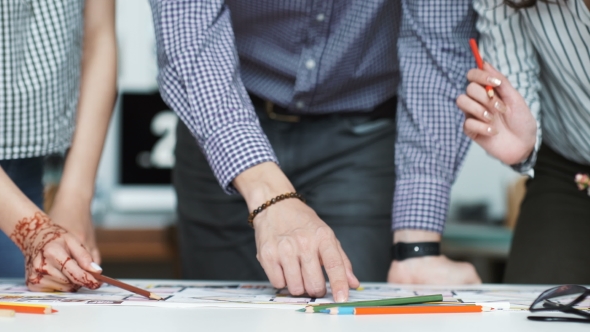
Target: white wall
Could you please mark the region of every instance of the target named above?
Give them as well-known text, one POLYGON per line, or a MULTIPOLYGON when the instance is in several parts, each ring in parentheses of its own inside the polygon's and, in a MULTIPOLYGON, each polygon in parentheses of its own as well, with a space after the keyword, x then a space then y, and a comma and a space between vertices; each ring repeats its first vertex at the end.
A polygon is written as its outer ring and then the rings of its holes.
POLYGON ((451 196, 451 212, 460 204, 487 203, 489 207, 490 218, 495 219, 502 219, 506 211, 506 194, 507 186, 520 175, 497 160, 487 155, 485 151, 474 142, 468 151, 466 159, 457 179, 452 189, 451 196))
MULTIPOLYGON (((118 0, 117 5, 117 34, 119 50, 119 74, 118 83, 120 91, 149 92, 157 88, 156 76, 157 70, 151 13, 147 0, 118 0)), ((502 218, 505 212, 505 193, 507 184, 518 176, 512 170, 486 155, 483 150, 474 144, 469 151, 461 172, 452 191, 451 210, 460 203, 489 203, 490 216, 495 219, 502 218)), ((116 210, 131 212, 141 212, 144 207, 154 212, 172 213, 175 202, 171 189, 121 188, 118 184, 117 134, 119 123, 118 114, 115 114, 109 132, 98 175, 98 188, 113 199, 108 204, 116 210)), ((112 223, 123 223, 131 218, 111 218, 112 223)))

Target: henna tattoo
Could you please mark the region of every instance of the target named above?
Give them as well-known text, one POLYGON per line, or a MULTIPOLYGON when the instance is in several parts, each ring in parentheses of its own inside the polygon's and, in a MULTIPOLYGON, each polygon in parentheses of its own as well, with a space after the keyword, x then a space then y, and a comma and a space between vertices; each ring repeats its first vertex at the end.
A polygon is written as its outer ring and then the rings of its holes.
POLYGON ((61 262, 57 261, 59 262, 61 266, 60 271, 63 271, 64 268, 66 263, 72 258, 69 257, 68 256, 64 262, 61 262))
MULTIPOLYGON (((64 228, 51 222, 50 218, 45 214, 38 212, 31 218, 24 218, 17 223, 13 232, 10 237, 22 251, 25 257, 26 279, 27 286, 39 285, 45 276, 50 275, 46 268, 47 262, 44 248, 50 243, 59 239, 68 232, 64 228), (35 265, 34 261, 38 256, 41 261, 40 265, 35 265)), ((68 271, 66 264, 71 258, 67 257, 64 262, 59 262, 61 266, 60 272, 69 274, 70 280, 65 281, 60 277, 61 281, 71 287, 70 291, 76 291, 80 286, 76 285, 70 281, 73 280, 82 284, 86 287, 93 289, 98 288, 99 283, 88 280, 86 273, 81 281, 68 271)))
POLYGON ((94 282, 90 280, 88 280, 87 274, 84 274, 82 278, 83 279, 76 278, 74 275, 70 274, 70 277, 76 281, 77 282, 84 285, 84 287, 91 289, 95 289, 99 288, 100 284, 98 282, 94 282))
POLYGON ((26 277, 26 282, 27 286, 40 284, 45 275, 49 275, 48 271, 44 268, 47 264, 44 248, 47 244, 61 237, 66 231, 62 228, 52 223, 47 215, 38 212, 31 218, 24 218, 18 222, 13 232, 10 237, 22 251, 25 257, 26 277), (41 262, 40 266, 35 266, 33 260, 37 257, 41 257, 41 262))

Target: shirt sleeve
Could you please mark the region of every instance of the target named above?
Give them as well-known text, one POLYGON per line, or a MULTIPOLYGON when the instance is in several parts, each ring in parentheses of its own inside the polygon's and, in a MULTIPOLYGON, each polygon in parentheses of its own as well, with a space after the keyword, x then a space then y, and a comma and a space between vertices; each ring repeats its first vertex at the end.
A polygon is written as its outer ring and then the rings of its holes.
POLYGON ((158 81, 162 98, 174 110, 196 138, 222 188, 228 193, 236 193, 231 183, 234 178, 245 170, 260 163, 268 161, 278 162, 265 134, 263 133, 249 97, 239 76, 239 63, 229 11, 223 0, 191 1, 150 0, 156 36, 159 70, 158 81))
POLYGON ((470 141, 463 133, 464 116, 454 103, 457 96, 464 91, 467 81, 465 75, 469 69, 476 66, 469 47, 469 38, 475 37, 475 14, 470 0, 439 1, 415 0, 402 1, 402 20, 398 47, 401 75, 401 82, 398 92, 397 138, 395 146, 396 184, 393 206, 393 229, 421 229, 442 233, 448 209, 451 186, 463 160, 470 141))
POLYGON ((523 30, 523 25, 521 12, 525 12, 524 8, 518 11, 505 5, 503 0, 474 0, 474 8, 478 15, 476 27, 480 35, 479 45, 482 57, 504 75, 519 92, 525 100, 537 122, 537 138, 533 153, 523 162, 511 167, 524 174, 533 175, 533 167, 536 161, 537 153, 541 144, 540 105, 539 92, 541 88, 539 77, 540 68, 537 53, 534 46, 523 30))

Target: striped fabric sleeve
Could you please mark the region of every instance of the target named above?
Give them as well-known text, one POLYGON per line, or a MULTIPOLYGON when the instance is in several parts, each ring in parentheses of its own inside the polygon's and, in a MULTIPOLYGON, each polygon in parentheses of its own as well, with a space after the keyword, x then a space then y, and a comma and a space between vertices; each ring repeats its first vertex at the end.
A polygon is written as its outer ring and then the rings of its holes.
POLYGON ((231 183, 235 177, 245 170, 260 163, 268 161, 278 162, 265 134, 262 130, 247 93, 239 75, 239 63, 229 11, 222 0, 210 1, 181 1, 151 0, 152 12, 156 35, 159 69, 158 80, 161 94, 166 103, 174 110, 196 138, 222 188, 228 193, 236 193, 231 183))
POLYGON ((465 73, 476 64, 469 50, 468 39, 475 36, 475 17, 470 0, 441 1, 402 1, 402 22, 398 47, 398 53, 400 61, 401 81, 398 93, 399 100, 397 120, 398 135, 396 140, 395 155, 397 177, 393 208, 393 229, 421 229, 442 233, 446 219, 451 188, 469 145, 469 140, 463 133, 462 126, 465 117, 455 104, 455 99, 466 87, 465 73))
POLYGON ((532 43, 523 30, 522 16, 516 10, 505 5, 503 0, 474 0, 474 8, 479 15, 476 26, 480 36, 479 45, 484 60, 490 63, 499 71, 504 74, 514 87, 518 90, 525 100, 537 122, 537 139, 533 152, 524 162, 510 167, 524 174, 533 175, 533 168, 541 142, 540 108, 539 91, 541 87, 539 77, 540 66, 537 53, 532 43))

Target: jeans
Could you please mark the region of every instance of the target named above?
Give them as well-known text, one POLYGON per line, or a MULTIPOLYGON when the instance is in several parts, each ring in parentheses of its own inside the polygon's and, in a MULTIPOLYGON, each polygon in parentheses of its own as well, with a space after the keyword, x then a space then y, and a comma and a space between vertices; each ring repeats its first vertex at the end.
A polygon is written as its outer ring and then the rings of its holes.
MULTIPOLYGON (((22 192, 35 204, 41 209, 43 204, 43 186, 42 182, 43 172, 43 163, 44 157, 36 157, 32 158, 7 160, 0 160, 0 166, 7 174, 22 192)), ((12 241, 9 237, 0 231, 0 278, 24 278, 25 274, 24 257, 21 251, 12 241)))

